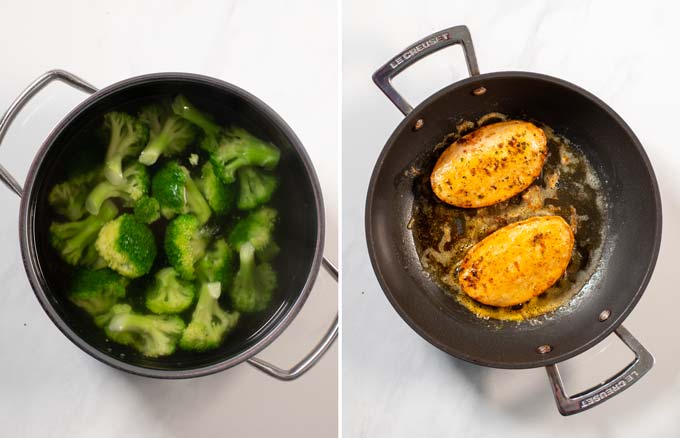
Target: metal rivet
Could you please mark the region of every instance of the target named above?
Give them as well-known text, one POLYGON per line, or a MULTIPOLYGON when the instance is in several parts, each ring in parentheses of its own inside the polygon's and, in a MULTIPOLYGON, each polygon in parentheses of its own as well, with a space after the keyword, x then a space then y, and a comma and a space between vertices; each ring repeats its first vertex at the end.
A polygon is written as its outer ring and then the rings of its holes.
POLYGON ((487 89, 485 87, 481 86, 473 90, 473 95, 478 96, 480 96, 486 93, 487 89))
POLYGON ((538 346, 536 349, 537 353, 542 354, 546 354, 551 352, 553 348, 552 346, 546 344, 544 345, 538 346))
POLYGON ((418 119, 415 124, 413 128, 414 131, 421 129, 423 127, 424 123, 423 119, 418 119))
POLYGON ((598 318, 601 322, 605 321, 610 317, 611 313, 612 312, 608 309, 604 309, 599 315, 598 318))

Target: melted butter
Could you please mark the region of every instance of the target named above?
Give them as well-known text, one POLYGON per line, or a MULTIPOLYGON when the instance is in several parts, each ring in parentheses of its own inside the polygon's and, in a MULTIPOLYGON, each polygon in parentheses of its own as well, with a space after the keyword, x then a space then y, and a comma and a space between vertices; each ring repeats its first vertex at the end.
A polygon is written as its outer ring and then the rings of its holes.
POLYGON ((408 227, 412 232, 421 264, 426 272, 439 283, 460 304, 480 318, 514 321, 522 321, 551 313, 571 302, 577 296, 594 272, 600 258, 604 232, 606 206, 599 177, 583 152, 549 127, 533 121, 546 132, 549 154, 541 174, 533 184, 517 196, 492 206, 475 209, 458 208, 441 202, 432 192, 429 177, 433 167, 442 150, 462 136, 482 125, 508 119, 504 114, 490 113, 475 121, 463 121, 436 146, 424 169, 410 169, 415 178, 412 216, 408 227), (569 266, 560 280, 542 294, 518 306, 500 308, 479 303, 463 292, 458 282, 459 266, 468 249, 488 235, 508 224, 538 215, 560 215, 571 225, 575 235, 575 245, 569 266))

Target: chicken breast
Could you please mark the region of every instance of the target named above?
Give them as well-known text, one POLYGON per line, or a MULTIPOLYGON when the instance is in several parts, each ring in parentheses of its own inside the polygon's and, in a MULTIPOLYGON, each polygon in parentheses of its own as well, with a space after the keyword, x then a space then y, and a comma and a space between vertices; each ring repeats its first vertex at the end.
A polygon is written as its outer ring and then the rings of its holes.
POLYGON ((482 127, 461 138, 449 146, 438 159, 430 178, 432 189, 438 198, 451 205, 467 208, 476 208, 492 205, 510 198, 524 190, 539 176, 547 156, 547 141, 545 133, 539 128, 531 123, 523 121, 506 121, 482 127))
POLYGON ((462 261, 458 277, 462 290, 472 298, 484 304, 500 307, 512 306, 523 303, 547 290, 562 276, 570 261, 574 243, 574 235, 568 223, 560 216, 540 216, 513 223, 494 232, 472 247, 466 254, 462 261))

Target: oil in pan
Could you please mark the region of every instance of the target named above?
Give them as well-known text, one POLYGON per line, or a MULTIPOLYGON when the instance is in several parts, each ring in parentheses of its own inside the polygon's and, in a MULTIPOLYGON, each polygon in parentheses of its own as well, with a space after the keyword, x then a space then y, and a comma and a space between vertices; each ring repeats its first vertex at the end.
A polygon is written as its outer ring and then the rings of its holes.
POLYGON ((480 318, 513 321, 530 320, 553 312, 571 301, 589 280, 599 261, 605 236, 606 206, 599 177, 584 153, 567 139, 556 134, 550 127, 535 120, 528 120, 543 129, 546 134, 549 153, 541 174, 531 186, 513 198, 488 207, 468 209, 451 206, 439 200, 432 191, 429 178, 433 167, 442 150, 464 135, 481 126, 507 119, 505 114, 489 113, 474 121, 461 121, 454 132, 448 135, 435 147, 422 172, 414 181, 414 200, 409 228, 412 232, 418 255, 423 269, 434 279, 459 303, 480 318), (493 232, 511 223, 540 215, 559 215, 569 223, 575 235, 575 245, 569 265, 563 276, 548 290, 526 302, 512 307, 492 307, 475 301, 462 291, 458 282, 459 266, 468 249, 493 232))

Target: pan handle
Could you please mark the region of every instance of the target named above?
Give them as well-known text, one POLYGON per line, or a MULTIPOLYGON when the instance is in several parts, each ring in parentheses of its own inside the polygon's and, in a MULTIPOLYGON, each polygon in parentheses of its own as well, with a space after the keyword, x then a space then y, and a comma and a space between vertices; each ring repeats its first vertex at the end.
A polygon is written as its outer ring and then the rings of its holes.
MULTIPOLYGON (((331 346, 336 339, 338 334, 338 316, 336 312, 335 319, 323 337, 309 354, 308 354, 300 361, 296 365, 289 369, 283 369, 276 366, 261 359, 256 358, 248 359, 248 363, 266 374, 283 381, 295 380, 301 376, 314 366, 331 346)), ((329 261, 324 257, 322 260, 322 265, 329 274, 333 277, 336 282, 338 281, 338 269, 329 261)))
POLYGON ((414 108, 396 91, 391 82, 393 78, 410 66, 429 55, 446 47, 458 44, 462 45, 464 52, 469 74, 473 76, 479 75, 479 70, 469 30, 466 26, 462 25, 449 28, 432 34, 413 44, 391 59, 373 74, 373 81, 404 115, 408 115, 414 108))
MULTIPOLYGON (((4 114, 0 120, 0 145, 8 129, 12 122, 21 110, 31 99, 36 94, 47 85, 53 81, 58 80, 86 93, 91 94, 97 91, 97 88, 80 78, 70 73, 63 70, 56 69, 46 72, 34 81, 17 97, 4 114)), ((4 166, 0 165, 0 180, 16 194, 20 197, 22 196, 22 187, 4 166)))
POLYGON ((650 352, 643 347, 632 335, 629 331, 620 325, 615 331, 616 335, 635 353, 635 359, 617 374, 606 381, 583 392, 572 396, 567 396, 557 365, 553 364, 546 367, 547 373, 559 412, 565 416, 575 414, 591 408, 626 390, 635 383, 653 367, 654 359, 650 352))

